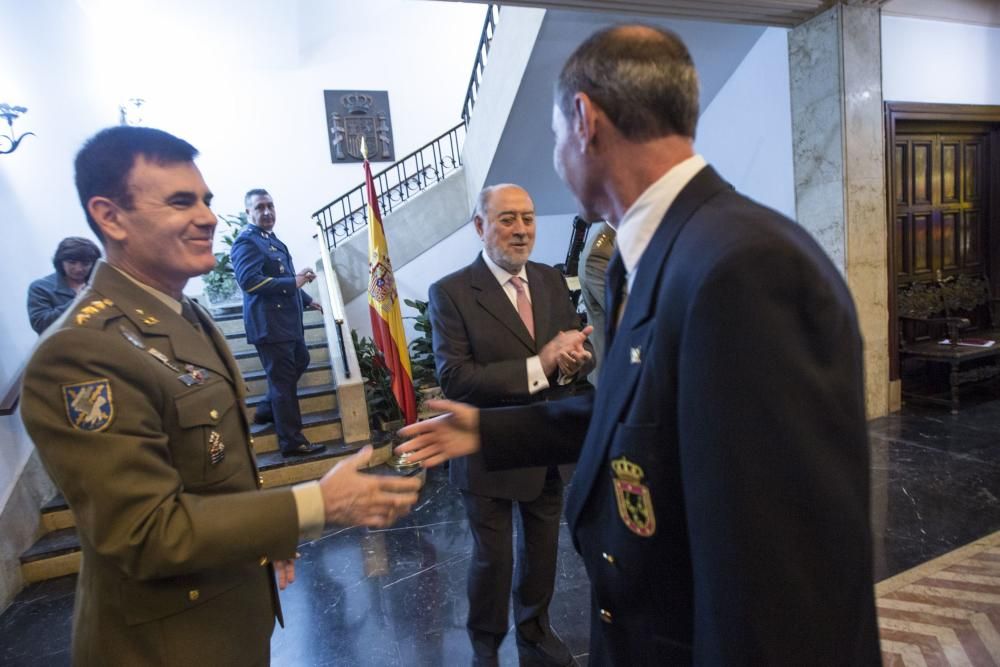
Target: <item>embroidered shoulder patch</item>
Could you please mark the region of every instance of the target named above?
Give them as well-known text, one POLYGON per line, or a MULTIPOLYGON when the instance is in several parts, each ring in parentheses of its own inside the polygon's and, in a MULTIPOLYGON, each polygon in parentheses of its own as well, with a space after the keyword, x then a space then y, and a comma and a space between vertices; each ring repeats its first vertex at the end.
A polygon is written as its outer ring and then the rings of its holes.
POLYGON ((75 429, 95 432, 102 431, 110 425, 114 414, 114 409, 110 383, 107 379, 94 379, 86 382, 62 386, 64 401, 69 422, 75 429))

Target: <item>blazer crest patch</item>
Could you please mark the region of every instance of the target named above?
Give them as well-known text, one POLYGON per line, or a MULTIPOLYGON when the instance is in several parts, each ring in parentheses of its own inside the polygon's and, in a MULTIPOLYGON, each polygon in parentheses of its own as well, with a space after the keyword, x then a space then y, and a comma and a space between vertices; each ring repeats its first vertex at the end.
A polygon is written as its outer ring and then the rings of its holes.
POLYGON ((64 401, 69 422, 76 429, 86 431, 97 432, 105 430, 111 423, 114 413, 113 399, 109 379, 97 379, 81 383, 62 386, 64 401))
POLYGON ((623 456, 611 462, 613 482, 619 515, 630 531, 642 537, 649 537, 655 534, 656 526, 655 517, 649 487, 641 483, 644 476, 644 471, 640 466, 623 456))

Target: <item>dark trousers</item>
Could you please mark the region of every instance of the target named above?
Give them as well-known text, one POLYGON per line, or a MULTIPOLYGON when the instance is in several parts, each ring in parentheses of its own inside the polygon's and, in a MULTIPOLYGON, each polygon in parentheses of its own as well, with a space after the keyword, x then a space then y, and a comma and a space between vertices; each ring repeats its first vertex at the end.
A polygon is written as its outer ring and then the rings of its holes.
POLYGON ((468 572, 467 587, 469 601, 468 630, 474 646, 483 645, 487 650, 498 647, 508 628, 508 601, 511 596, 513 573, 514 577, 513 594, 515 624, 518 634, 536 642, 549 627, 548 609, 553 593, 557 557, 559 526, 562 508, 562 482, 556 470, 551 468, 540 497, 528 502, 486 497, 463 490, 462 495, 474 541, 474 548, 468 572), (517 545, 516 572, 512 551, 512 507, 516 501, 520 518, 517 545))
POLYGON ((285 451, 308 441, 301 433, 302 423, 297 393, 297 384, 309 363, 309 354, 303 338, 295 341, 272 343, 261 343, 255 345, 268 379, 268 391, 265 402, 258 406, 257 413, 264 416, 272 415, 280 449, 285 451))

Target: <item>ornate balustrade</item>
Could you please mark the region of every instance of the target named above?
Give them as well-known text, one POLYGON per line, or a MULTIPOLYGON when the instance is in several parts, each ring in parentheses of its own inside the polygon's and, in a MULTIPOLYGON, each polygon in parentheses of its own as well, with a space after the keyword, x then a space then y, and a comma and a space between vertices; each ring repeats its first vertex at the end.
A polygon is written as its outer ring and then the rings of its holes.
MULTIPOLYGON (((445 178, 460 167, 462 163, 461 151, 465 136, 465 125, 464 121, 374 176, 379 208, 384 217, 410 198, 445 178)), ((328 248, 332 249, 368 225, 367 212, 368 204, 363 183, 312 214, 312 218, 318 226, 328 248)))

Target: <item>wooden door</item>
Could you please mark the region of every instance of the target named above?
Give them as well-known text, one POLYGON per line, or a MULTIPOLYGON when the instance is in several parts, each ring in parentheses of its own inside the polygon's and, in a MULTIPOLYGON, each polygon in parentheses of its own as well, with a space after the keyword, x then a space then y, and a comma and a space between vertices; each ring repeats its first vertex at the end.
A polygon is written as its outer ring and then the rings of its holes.
POLYGON ((897 128, 893 156, 893 171, 892 195, 895 206, 893 250, 893 266, 897 285, 918 281, 927 281, 960 273, 989 274, 989 231, 987 226, 989 202, 988 194, 989 132, 946 131, 928 132, 918 126, 911 129, 901 123, 897 128))
POLYGON ((943 277, 965 273, 987 275, 995 294, 1000 294, 1000 129, 1000 106, 981 106, 885 102, 889 271, 888 298, 890 380, 899 380, 899 332, 896 300, 897 290, 909 282, 935 280, 939 270, 943 277))

